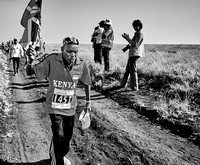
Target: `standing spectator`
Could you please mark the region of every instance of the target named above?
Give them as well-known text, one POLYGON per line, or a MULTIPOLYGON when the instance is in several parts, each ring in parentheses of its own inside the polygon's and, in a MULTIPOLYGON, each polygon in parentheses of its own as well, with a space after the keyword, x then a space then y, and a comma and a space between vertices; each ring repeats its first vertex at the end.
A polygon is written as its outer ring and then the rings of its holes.
POLYGON ((129 44, 123 49, 122 49, 124 52, 129 49, 129 56, 128 61, 126 66, 126 70, 123 78, 121 82, 121 86, 124 87, 126 84, 130 73, 130 87, 133 91, 137 91, 138 89, 138 84, 137 67, 136 62, 140 57, 144 57, 145 56, 144 51, 143 37, 143 33, 141 33, 141 29, 143 28, 143 25, 140 20, 134 20, 132 24, 133 27, 136 32, 135 31, 134 35, 132 39, 130 39, 129 35, 125 33, 123 34, 122 35, 123 38, 127 40, 129 44))
POLYGON ((9 42, 6 42, 4 46, 4 54, 9 55, 10 45, 9 47, 9 42))
POLYGON ((9 54, 10 54, 10 50, 12 49, 10 49, 14 42, 13 40, 9 40, 6 45, 6 53, 9 54))
POLYGON ((30 44, 29 43, 28 48, 25 52, 25 62, 24 66, 26 67, 27 64, 31 64, 33 60, 35 57, 34 58, 35 54, 35 53, 32 45, 30 44))
POLYGON ((9 51, 10 55, 10 61, 12 58, 13 64, 13 66, 14 76, 17 72, 18 74, 19 68, 20 58, 23 57, 24 54, 22 53, 24 52, 22 46, 19 44, 17 39, 15 38, 14 37, 13 43, 10 47, 10 53, 9 51))
POLYGON ((102 20, 96 28, 95 26, 94 33, 93 31, 91 42, 93 42, 94 54, 94 59, 95 63, 103 64, 102 63, 102 53, 101 55, 102 51, 101 49, 102 36, 104 24, 105 21, 102 20))
POLYGON ((3 41, 1 44, 1 49, 3 50, 5 46, 5 43, 3 41))
POLYGON ((89 69, 86 63, 78 58, 78 54, 79 44, 78 40, 73 37, 68 37, 63 40, 63 46, 61 47, 62 53, 54 53, 45 58, 39 59, 36 58, 31 65, 31 68, 26 71, 28 71, 27 75, 30 75, 34 73, 39 80, 43 79, 48 78, 49 83, 49 87, 47 93, 46 100, 48 111, 50 115, 52 132, 53 136, 49 152, 50 152, 51 164, 54 165, 65 165, 71 165, 70 161, 64 157, 68 153, 69 149, 70 141, 72 137, 73 130, 74 124, 75 112, 77 104, 76 89, 78 81, 79 79, 85 86, 86 102, 85 113, 90 109, 90 86, 91 82, 89 69))
POLYGON ((102 36, 102 42, 101 47, 102 45, 102 55, 104 59, 105 71, 107 71, 108 72, 110 68, 109 55, 110 57, 110 50, 111 50, 113 46, 114 34, 112 27, 112 25, 111 20, 107 19, 106 18, 104 25, 104 30, 102 36))
POLYGON ((7 47, 5 43, 3 41, 1 44, 1 47, 3 54, 7 55, 7 50, 6 52, 7 48, 7 47))
POLYGON ((1 49, 4 54, 5 54, 5 43, 3 41, 1 44, 1 49))

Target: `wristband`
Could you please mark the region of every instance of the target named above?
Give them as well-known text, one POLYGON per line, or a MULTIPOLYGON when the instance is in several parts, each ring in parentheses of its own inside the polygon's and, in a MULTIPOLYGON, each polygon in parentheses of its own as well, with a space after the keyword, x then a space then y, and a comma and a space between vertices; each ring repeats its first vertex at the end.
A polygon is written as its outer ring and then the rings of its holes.
POLYGON ((85 102, 87 103, 91 103, 91 100, 87 101, 85 102))

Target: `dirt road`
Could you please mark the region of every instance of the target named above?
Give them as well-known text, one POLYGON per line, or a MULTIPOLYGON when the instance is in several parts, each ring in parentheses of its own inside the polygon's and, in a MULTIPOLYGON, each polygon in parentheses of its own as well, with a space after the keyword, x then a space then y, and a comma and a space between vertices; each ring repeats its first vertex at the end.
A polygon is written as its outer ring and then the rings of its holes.
MULTIPOLYGON (((114 101, 105 97, 99 93, 92 91, 92 109, 91 116, 92 120, 90 128, 84 131, 82 130, 78 117, 84 105, 84 91, 81 87, 78 91, 79 104, 77 111, 76 119, 73 138, 71 142, 71 149, 68 156, 73 165, 155 165, 200 165, 200 148, 185 139, 173 134, 166 130, 152 123, 142 116, 137 114, 135 110, 133 109, 126 108, 114 101)), ((48 153, 51 137, 50 120, 47 112, 45 109, 45 95, 47 83, 45 82, 39 82, 33 77, 27 77, 23 69, 15 76, 11 76, 11 86, 13 94, 13 112, 7 119, 7 135, 3 137, 4 152, 0 156, 0 164, 31 164, 35 165, 42 164, 49 164, 49 157, 48 153)))

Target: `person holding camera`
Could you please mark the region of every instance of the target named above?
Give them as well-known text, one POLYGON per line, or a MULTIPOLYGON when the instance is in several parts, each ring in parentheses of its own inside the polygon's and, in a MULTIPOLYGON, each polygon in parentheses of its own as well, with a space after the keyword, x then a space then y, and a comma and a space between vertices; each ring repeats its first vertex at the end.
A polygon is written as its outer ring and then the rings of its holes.
POLYGON ((94 28, 94 31, 92 35, 91 42, 93 43, 94 53, 94 59, 95 63, 103 64, 102 63, 102 53, 101 55, 102 49, 101 44, 102 40, 102 36, 104 24, 105 21, 103 20, 101 21, 100 21, 98 26, 94 28))
POLYGON ((129 56, 128 61, 126 66, 126 70, 122 79, 121 83, 121 87, 125 87, 130 73, 130 86, 131 90, 135 91, 139 90, 138 86, 138 82, 137 67, 136 63, 139 58, 145 56, 144 49, 143 39, 144 37, 142 32, 141 34, 141 30, 143 27, 143 25, 141 21, 139 20, 134 20, 132 24, 133 28, 135 31, 134 35, 132 39, 129 36, 129 34, 123 33, 122 36, 124 39, 128 41, 128 45, 124 48, 123 47, 122 51, 125 52, 128 50, 129 50, 129 56))

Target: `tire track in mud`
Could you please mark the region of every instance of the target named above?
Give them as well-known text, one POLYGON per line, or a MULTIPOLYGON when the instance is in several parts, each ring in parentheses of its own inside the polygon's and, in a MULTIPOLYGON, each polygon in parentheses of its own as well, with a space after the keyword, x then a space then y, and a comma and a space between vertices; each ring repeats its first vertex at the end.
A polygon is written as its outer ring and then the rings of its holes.
POLYGON ((11 87, 13 94, 13 119, 9 120, 13 123, 12 133, 8 142, 6 142, 6 151, 5 155, 7 155, 5 161, 1 160, 4 164, 14 163, 17 164, 26 163, 30 162, 38 164, 44 164, 44 165, 49 163, 49 157, 48 152, 50 140, 51 136, 50 127, 48 116, 46 110, 45 112, 44 103, 45 99, 38 97, 38 90, 36 83, 42 84, 33 78, 29 78, 23 73, 23 69, 15 76, 11 76, 11 87))
POLYGON ((23 88, 24 89, 19 90, 17 96, 19 96, 16 101, 19 106, 20 111, 20 115, 18 118, 20 122, 19 122, 22 141, 22 143, 24 147, 25 155, 27 159, 27 162, 35 162, 39 160, 47 160, 49 157, 48 153, 51 136, 50 125, 48 116, 48 112, 46 111, 44 103, 45 99, 43 97, 39 96, 38 95, 38 91, 40 91, 37 86, 44 86, 43 82, 39 82, 35 79, 30 77, 30 78, 25 75, 23 71, 23 76, 19 76, 19 78, 22 78, 23 88))
MULTIPOLYGON (((169 130, 173 133, 177 135, 187 139, 192 142, 199 147, 200 147, 200 133, 199 129, 197 125, 198 121, 197 120, 196 125, 195 127, 195 123, 190 123, 192 124, 182 122, 177 119, 177 120, 170 119, 164 118, 163 117, 157 110, 153 108, 153 105, 156 99, 154 98, 156 97, 155 92, 153 92, 146 90, 141 90, 135 93, 130 91, 131 90, 118 89, 120 90, 107 92, 107 97, 108 97, 117 102, 122 106, 125 107, 133 109, 139 114, 147 118, 154 123, 160 126, 169 130)), ((107 91, 105 90, 104 94, 107 91)))
MULTIPOLYGON (((84 88, 77 89, 78 99, 78 104, 73 138, 71 142, 71 149, 69 155, 72 165, 141 165, 145 164, 180 165, 196 165, 200 164, 200 149, 190 143, 185 139, 174 135, 152 123, 141 116, 133 109, 126 108, 120 105, 116 102, 95 91, 91 91, 92 108, 91 117, 91 124, 90 128, 86 130, 82 130, 78 117, 84 107, 84 88)), ((21 97, 15 98, 17 106, 16 106, 19 119, 16 118, 18 123, 18 127, 21 139, 21 149, 17 148, 25 158, 21 158, 21 160, 16 160, 12 159, 16 164, 25 159, 26 162, 30 162, 43 164, 47 164, 49 143, 51 137, 49 120, 48 115, 44 109, 44 103, 45 88, 41 87, 46 85, 39 82, 34 78, 35 77, 27 79, 23 71, 14 78, 19 79, 13 86, 13 90, 20 92, 21 97)), ((17 151, 10 150, 10 154, 18 154, 17 151)))
MULTIPOLYGON (((22 137, 23 139, 20 126, 20 116, 19 109, 22 109, 19 104, 20 100, 23 100, 25 97, 27 100, 28 96, 26 92, 24 93, 22 93, 24 81, 20 75, 18 75, 22 73, 18 73, 17 76, 12 76, 12 80, 11 87, 13 90, 13 99, 15 110, 15 115, 18 122, 17 121, 16 128, 17 135, 16 137, 18 140, 19 151, 21 162, 26 163, 27 161, 27 157, 25 153, 25 147, 22 137)), ((29 107, 25 106, 23 108, 27 109, 29 107)))

